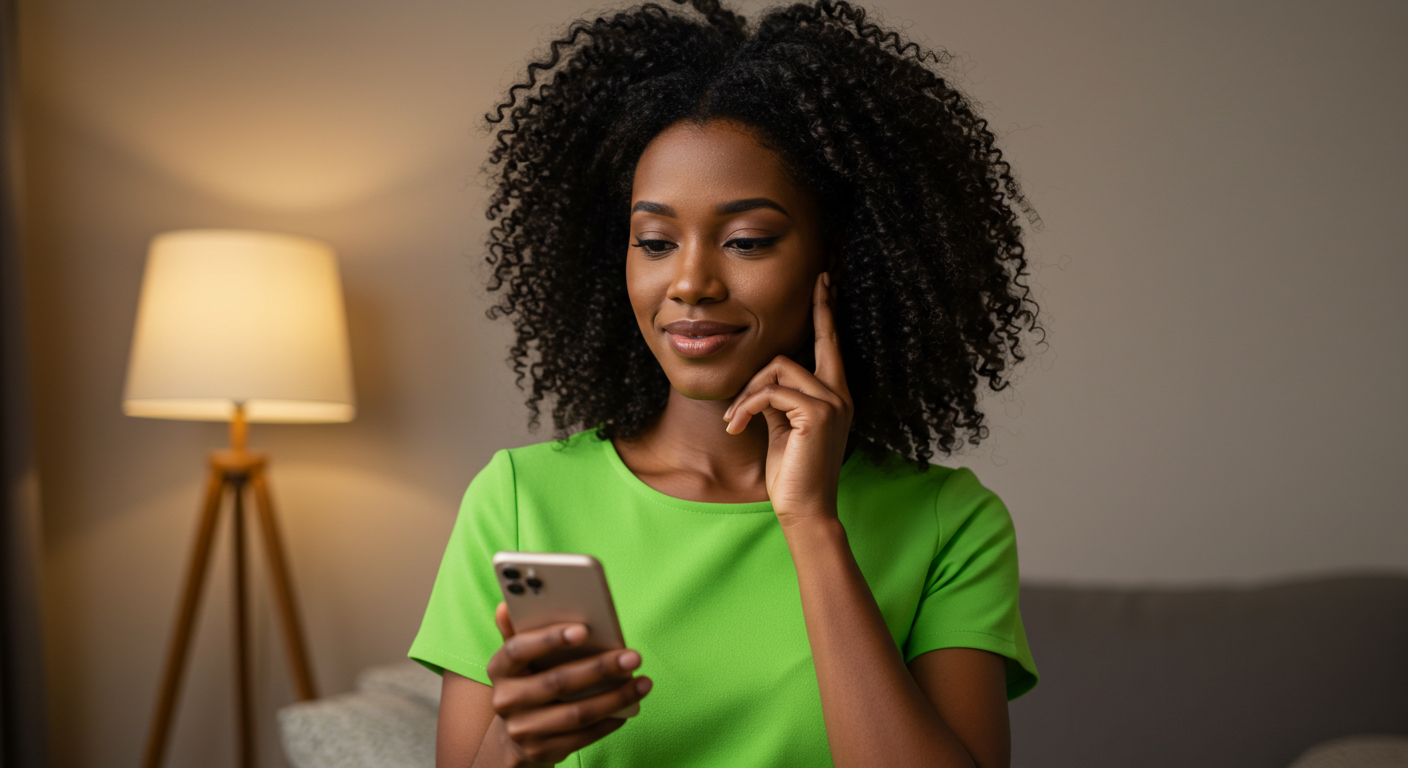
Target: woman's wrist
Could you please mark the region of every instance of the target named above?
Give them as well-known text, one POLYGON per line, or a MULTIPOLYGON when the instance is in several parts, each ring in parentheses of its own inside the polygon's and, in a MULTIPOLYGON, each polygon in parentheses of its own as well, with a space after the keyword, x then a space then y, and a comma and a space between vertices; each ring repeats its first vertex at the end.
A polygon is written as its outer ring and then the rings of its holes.
POLYGON ((849 546, 845 530, 834 508, 822 509, 800 514, 778 514, 779 522, 789 547, 794 553, 800 548, 810 549, 838 544, 849 546))
POLYGON ((471 768, 539 768, 546 765, 529 761, 508 735, 503 718, 496 715, 488 728, 471 768))

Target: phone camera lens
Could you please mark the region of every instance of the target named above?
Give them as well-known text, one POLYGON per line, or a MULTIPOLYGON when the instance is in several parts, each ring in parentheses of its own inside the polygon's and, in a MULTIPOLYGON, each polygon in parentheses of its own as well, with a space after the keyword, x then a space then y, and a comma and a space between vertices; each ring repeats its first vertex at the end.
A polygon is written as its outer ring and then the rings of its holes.
POLYGON ((507 590, 516 595, 524 594, 525 588, 520 584, 515 582, 507 585, 507 590))
POLYGON ((537 591, 542 587, 543 583, 541 580, 534 577, 529 577, 526 581, 527 586, 537 591))
POLYGON ((519 579, 521 574, 516 568, 510 567, 503 569, 502 573, 505 578, 511 580, 515 580, 519 579))

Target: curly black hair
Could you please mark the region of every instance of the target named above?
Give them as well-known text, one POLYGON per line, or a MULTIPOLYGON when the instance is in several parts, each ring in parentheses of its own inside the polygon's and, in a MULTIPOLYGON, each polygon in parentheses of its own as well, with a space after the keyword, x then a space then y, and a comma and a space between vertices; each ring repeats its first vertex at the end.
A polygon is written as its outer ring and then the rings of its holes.
POLYGON ((674 0, 694 12, 651 4, 571 24, 486 118, 495 134, 486 168, 496 185, 488 206, 490 291, 502 291, 489 317, 511 317, 517 332, 510 356, 536 428, 546 399, 559 437, 592 426, 603 439, 636 437, 655 421, 667 401, 669 383, 637 328, 624 278, 632 179, 637 161, 650 140, 679 120, 732 119, 754 128, 798 181, 816 196, 828 250, 838 256, 836 312, 846 375, 856 404, 852 438, 872 456, 894 451, 926 468, 936 446, 943 454, 988 435, 978 403, 980 379, 997 392, 1009 385, 1013 366, 1025 358, 1024 336, 1042 333, 1029 289, 1019 213, 1040 224, 973 103, 941 76, 949 54, 929 51, 868 20, 866 11, 841 0, 774 8, 753 26, 715 0, 674 0))

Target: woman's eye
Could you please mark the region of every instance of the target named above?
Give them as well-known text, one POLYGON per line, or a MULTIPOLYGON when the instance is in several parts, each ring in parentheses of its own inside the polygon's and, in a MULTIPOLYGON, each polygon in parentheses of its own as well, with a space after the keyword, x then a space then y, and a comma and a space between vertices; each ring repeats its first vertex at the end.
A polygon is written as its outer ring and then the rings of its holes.
POLYGON ((649 239, 638 239, 632 246, 642 249, 647 255, 659 255, 667 252, 673 247, 673 243, 667 240, 649 239))
POLYGON ((735 238, 725 243, 725 247, 741 253, 747 254, 759 252, 767 248, 777 241, 780 237, 766 237, 762 238, 735 238))

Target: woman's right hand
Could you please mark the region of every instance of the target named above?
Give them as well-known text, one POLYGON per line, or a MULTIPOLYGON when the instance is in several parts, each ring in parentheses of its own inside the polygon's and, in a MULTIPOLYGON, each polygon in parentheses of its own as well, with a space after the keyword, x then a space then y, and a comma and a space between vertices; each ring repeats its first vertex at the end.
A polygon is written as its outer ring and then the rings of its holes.
POLYGON ((641 665, 640 653, 630 649, 609 651, 535 672, 529 668, 533 661, 556 651, 578 645, 586 639, 587 629, 583 624, 560 624, 515 634, 505 604, 499 603, 494 619, 505 642, 488 662, 487 671, 493 685, 492 706, 496 716, 489 735, 498 733, 502 756, 512 765, 554 764, 621 727, 626 720, 610 715, 642 699, 651 688, 651 681, 644 677, 631 678, 631 672, 641 665), (609 680, 625 678, 621 684, 609 691, 570 702, 558 702, 560 696, 580 691, 609 680))

